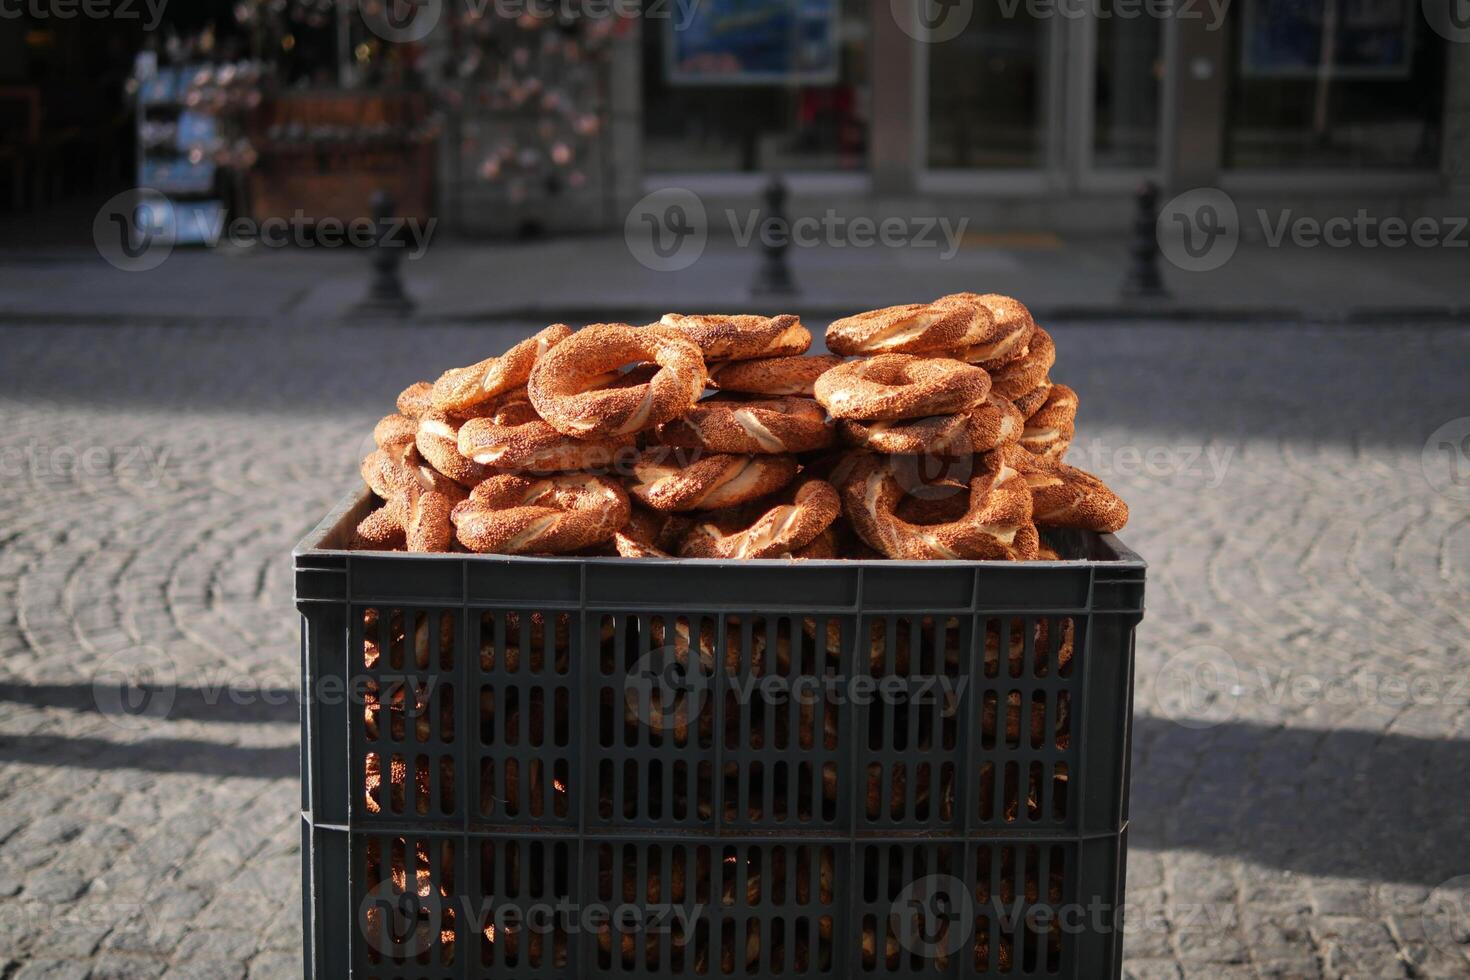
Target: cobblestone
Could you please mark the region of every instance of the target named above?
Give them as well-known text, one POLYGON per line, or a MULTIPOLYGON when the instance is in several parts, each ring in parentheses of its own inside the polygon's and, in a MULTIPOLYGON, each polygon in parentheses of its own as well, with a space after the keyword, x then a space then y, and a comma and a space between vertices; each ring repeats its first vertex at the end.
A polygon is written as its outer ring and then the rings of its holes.
MULTIPOLYGON (((1470 977, 1464 904, 1446 907, 1438 886, 1470 871, 1470 706, 1465 637, 1470 634, 1470 504, 1433 491, 1420 464, 1427 436, 1446 421, 1470 415, 1470 334, 1450 329, 1090 324, 1058 327, 1058 377, 1079 390, 1083 407, 1072 461, 1105 476, 1131 503, 1134 521, 1123 537, 1151 561, 1148 616, 1140 630, 1128 902, 1141 922, 1127 936, 1127 975, 1138 978, 1470 977), (1201 687, 1188 658, 1220 668, 1233 683, 1201 687)), ((0 327, 0 824, 0 959, 2 980, 179 976, 274 978, 300 975, 295 685, 298 619, 291 600, 290 546, 355 482, 370 427, 406 383, 504 347, 516 330, 478 327, 403 328, 320 324, 250 327, 0 327), (174 699, 158 717, 124 725, 98 709, 110 668, 164 666, 174 699), (244 680, 287 701, 225 697, 220 682, 244 680)))

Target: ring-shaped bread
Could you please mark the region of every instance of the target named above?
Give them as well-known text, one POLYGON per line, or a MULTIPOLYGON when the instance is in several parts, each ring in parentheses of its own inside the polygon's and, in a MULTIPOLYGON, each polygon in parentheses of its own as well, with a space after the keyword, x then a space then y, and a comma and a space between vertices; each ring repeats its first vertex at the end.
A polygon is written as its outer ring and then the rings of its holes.
POLYGON ((950 358, 926 358, 903 354, 882 354, 836 366, 822 375, 814 385, 815 397, 834 418, 869 420, 913 419, 936 415, 964 413, 985 400, 991 388, 991 379, 984 370, 950 358))
POLYGON ((561 433, 580 438, 627 435, 648 429, 686 413, 703 393, 707 376, 703 358, 697 345, 672 330, 660 328, 636 328, 622 324, 596 324, 585 327, 547 352, 535 365, 527 388, 537 413, 561 433), (607 374, 627 363, 653 362, 658 368, 649 380, 635 384, 607 384, 607 374))

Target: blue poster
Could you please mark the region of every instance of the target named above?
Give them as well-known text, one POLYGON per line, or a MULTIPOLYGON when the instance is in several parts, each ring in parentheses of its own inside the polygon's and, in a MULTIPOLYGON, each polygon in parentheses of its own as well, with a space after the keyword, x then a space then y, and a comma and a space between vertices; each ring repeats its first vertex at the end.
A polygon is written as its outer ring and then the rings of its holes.
POLYGON ((1419 5, 1405 0, 1247 0, 1241 52, 1243 74, 1247 77, 1270 78, 1313 77, 1323 73, 1337 77, 1400 77, 1407 74, 1411 66, 1414 21, 1419 5))
POLYGON ((668 20, 666 38, 667 76, 670 84, 767 84, 790 83, 829 84, 838 79, 837 0, 703 0, 691 8, 686 21, 668 20))

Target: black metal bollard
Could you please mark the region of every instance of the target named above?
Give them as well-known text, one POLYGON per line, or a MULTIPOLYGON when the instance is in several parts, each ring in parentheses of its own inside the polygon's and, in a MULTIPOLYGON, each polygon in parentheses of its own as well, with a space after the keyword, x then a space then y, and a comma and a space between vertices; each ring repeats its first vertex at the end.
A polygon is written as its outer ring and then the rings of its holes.
POLYGON ((1131 258, 1122 288, 1123 296, 1142 298, 1166 298, 1169 294, 1163 282, 1159 266, 1161 251, 1156 230, 1160 189, 1154 181, 1144 181, 1139 187, 1136 198, 1137 202, 1129 249, 1131 258))
POLYGON ((401 266, 404 242, 395 233, 392 222, 396 205, 391 193, 381 189, 372 194, 371 209, 376 228, 376 235, 371 259, 372 277, 368 294, 357 306, 358 312, 395 316, 407 316, 416 306, 405 290, 401 278, 401 266))
POLYGON ((778 175, 773 175, 763 192, 766 213, 761 223, 763 231, 774 226, 775 235, 763 235, 761 247, 764 254, 751 289, 754 295, 791 295, 799 292, 789 268, 787 254, 790 247, 790 227, 786 211, 787 187, 778 175))

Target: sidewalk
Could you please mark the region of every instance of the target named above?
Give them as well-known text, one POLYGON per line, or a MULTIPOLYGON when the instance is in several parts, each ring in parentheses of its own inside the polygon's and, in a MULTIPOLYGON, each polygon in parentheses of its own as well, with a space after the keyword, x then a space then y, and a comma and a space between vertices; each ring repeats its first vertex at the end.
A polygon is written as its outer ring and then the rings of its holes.
MULTIPOLYGON (((665 311, 791 310, 821 322, 850 312, 964 290, 1005 292, 1019 297, 1045 318, 1246 319, 1387 322, 1470 318, 1470 289, 1464 249, 1301 249, 1242 244, 1230 262, 1212 273, 1187 273, 1160 260, 1170 298, 1158 300, 1125 299, 1119 291, 1130 259, 1124 240, 1059 240, 1049 235, 971 236, 946 260, 944 248, 793 248, 789 263, 800 292, 787 298, 752 298, 749 288, 763 257, 757 248, 712 239, 694 265, 677 272, 656 272, 638 263, 620 235, 493 243, 441 241, 420 258, 403 263, 403 279, 416 304, 416 322, 648 320, 665 311)), ((348 318, 369 287, 369 257, 351 250, 299 249, 233 252, 178 248, 159 268, 146 272, 119 272, 87 247, 0 250, 0 320, 113 322, 348 318)))

